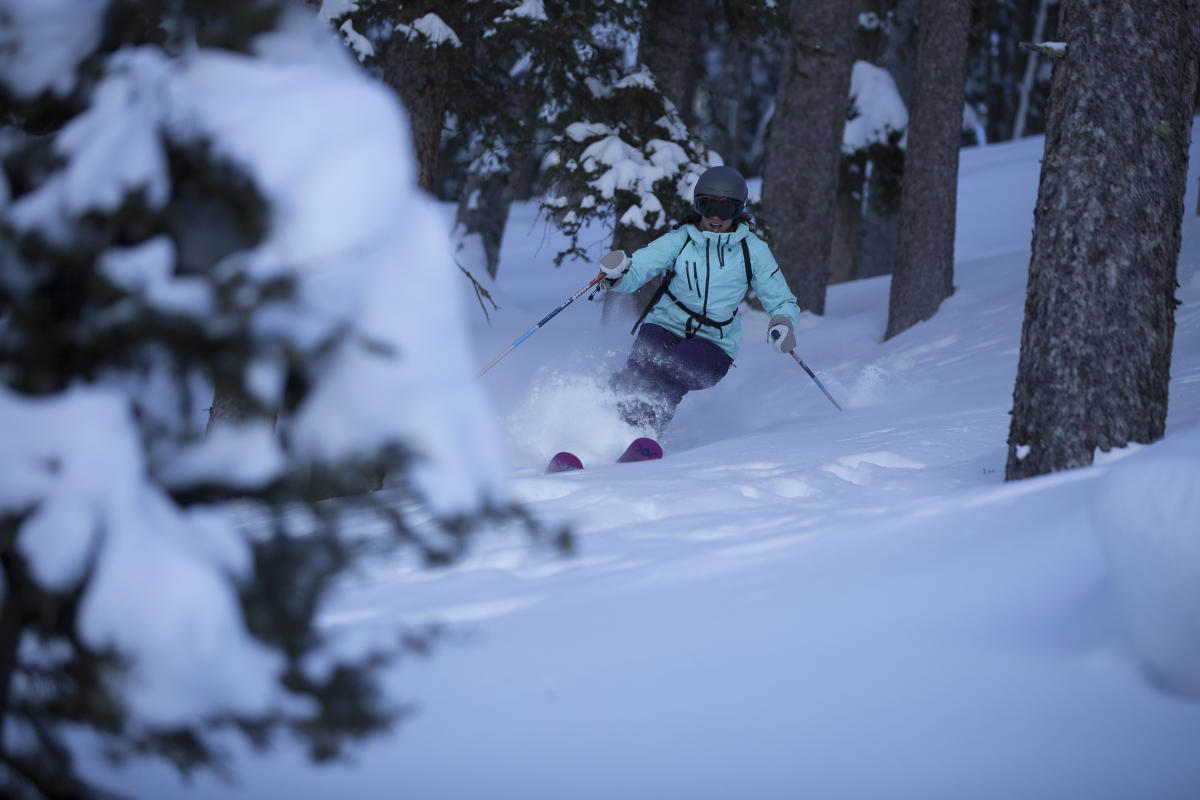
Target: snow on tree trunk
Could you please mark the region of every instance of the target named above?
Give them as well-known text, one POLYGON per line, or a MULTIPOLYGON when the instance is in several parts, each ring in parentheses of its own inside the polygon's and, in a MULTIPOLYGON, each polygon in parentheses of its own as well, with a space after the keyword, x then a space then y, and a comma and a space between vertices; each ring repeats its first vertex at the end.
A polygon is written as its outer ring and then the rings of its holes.
POLYGON ((836 207, 838 176, 856 36, 857 5, 836 0, 821 0, 808 3, 794 3, 791 10, 792 38, 784 58, 768 142, 763 183, 763 219, 768 225, 774 252, 801 308, 823 314, 836 207))
POLYGON ((970 9, 969 0, 940 3, 921 0, 916 62, 898 226, 896 259, 890 293, 888 323, 884 338, 890 338, 933 315, 943 300, 953 292, 953 269, 958 153, 960 143, 970 9))
POLYGON ((1072 0, 1062 4, 1060 33, 1068 49, 1055 68, 1037 205, 1021 351, 1014 396, 1006 477, 1011 480, 1091 464, 1096 451, 1155 441, 1163 435, 1167 410, 1177 267, 1200 38, 1200 14, 1195 0, 1136 0, 1118 7, 1072 0))

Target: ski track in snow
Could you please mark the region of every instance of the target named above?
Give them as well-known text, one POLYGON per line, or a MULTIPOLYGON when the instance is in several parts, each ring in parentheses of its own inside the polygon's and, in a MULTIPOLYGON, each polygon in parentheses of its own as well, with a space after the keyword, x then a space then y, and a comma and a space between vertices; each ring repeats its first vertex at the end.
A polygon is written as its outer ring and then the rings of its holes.
MULTIPOLYGON (((533 546, 516 530, 500 530, 481 538, 459 564, 431 571, 409 557, 375 565, 321 619, 327 631, 394 633, 397 624, 448 623, 463 636, 424 667, 399 670, 399 690, 426 707, 397 737, 368 748, 361 767, 298 777, 282 788, 269 771, 249 775, 245 796, 326 796, 369 781, 429 797, 895 796, 897 786, 923 797, 1150 797, 1179 800, 1200 796, 1197 708, 1155 695, 1142 680, 1119 635, 1103 560, 1088 521, 1101 478, 1126 460, 1112 453, 1090 468, 1007 485, 1003 480, 1013 384, 1016 373, 1040 139, 962 152, 955 292, 933 317, 886 343, 887 277, 830 287, 825 317, 803 315, 796 350, 846 410, 838 413, 798 366, 765 346, 763 313, 744 310, 745 339, 735 369, 715 388, 686 397, 664 439, 664 460, 622 465, 611 463, 634 436, 605 405, 602 377, 619 366, 631 342, 626 321, 602 322, 599 306, 580 300, 489 372, 483 382, 509 438, 512 495, 546 523, 570 525, 577 545, 569 557, 533 546), (546 460, 563 448, 583 457, 583 471, 542 475, 546 460), (756 795, 748 776, 761 776, 768 790, 756 795)), ((590 279, 590 265, 568 262, 554 271, 533 204, 519 204, 508 223, 498 281, 487 287, 501 307, 474 333, 480 365, 590 279)), ((1200 221, 1185 219, 1167 439, 1200 426, 1200 221)), ((232 797, 202 780, 191 797, 232 797)), ((1194 156, 1188 190, 1197 186, 1194 156)))
MULTIPOLYGON (((903 517, 936 515, 955 503, 971 507, 1021 495, 1023 488, 1003 484, 1009 406, 1018 353, 1027 251, 1005 251, 986 236, 956 266, 956 290, 933 319, 888 342, 881 341, 887 298, 887 277, 831 287, 826 317, 805 316, 798 327, 799 351, 847 411, 839 415, 803 374, 760 345, 753 332, 762 325, 761 312, 745 312, 746 335, 736 369, 716 388, 686 397, 663 442, 668 456, 661 462, 627 465, 606 463, 633 435, 604 411, 603 376, 620 365, 630 341, 622 324, 602 325, 598 308, 586 303, 555 320, 556 331, 539 333, 498 368, 506 378, 493 377, 496 402, 507 419, 514 456, 513 495, 546 520, 571 525, 579 550, 568 559, 510 541, 480 543, 476 555, 438 573, 410 572, 416 584, 460 584, 455 594, 488 594, 475 576, 503 574, 524 584, 620 580, 652 563, 655 577, 689 562, 683 573, 699 576, 850 531, 889 527, 903 517), (553 450, 547 440, 537 452, 523 446, 533 431, 571 432, 589 428, 587 445, 563 441, 561 448, 584 453, 585 471, 544 476, 539 471, 553 450)), ((478 348, 484 354, 574 289, 584 271, 570 262, 550 280, 529 284, 513 265, 521 261, 521 244, 509 241, 495 292, 504 308, 478 348)), ((1171 396, 1200 382, 1200 359, 1178 344, 1171 396)), ((1200 314, 1186 303, 1177 317, 1179 343, 1196 339, 1200 314)), ((539 225, 516 214, 507 236, 525 237, 539 225)), ((495 587, 497 608, 519 613, 504 597, 506 583, 495 587)), ((968 214, 959 236, 968 239, 973 228, 968 214)), ((446 605, 447 618, 461 616, 454 605, 446 605)), ((982 175, 994 175, 995 166, 980 165, 982 175)), ((991 163, 1000 153, 975 153, 991 163)))

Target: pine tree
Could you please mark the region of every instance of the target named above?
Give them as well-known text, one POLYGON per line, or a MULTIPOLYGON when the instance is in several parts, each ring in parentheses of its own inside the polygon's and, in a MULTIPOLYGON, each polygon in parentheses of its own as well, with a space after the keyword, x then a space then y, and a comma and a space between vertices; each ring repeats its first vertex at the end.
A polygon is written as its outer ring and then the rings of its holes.
POLYGON ((1120 6, 1063 0, 1059 28, 1067 49, 1055 66, 1038 198, 1019 364, 1014 394, 1006 478, 1018 479, 1091 464, 1096 448, 1105 451, 1135 442, 1150 443, 1162 437, 1167 415, 1177 270, 1188 156, 1200 58, 1200 6, 1193 0, 1141 0, 1120 6))
MULTIPOLYGON (((411 111, 417 140, 431 142, 418 148, 430 192, 461 201, 458 214, 460 257, 473 263, 462 264, 467 270, 483 266, 493 275, 498 263, 499 231, 517 192, 513 173, 525 174, 532 160, 560 147, 563 130, 577 120, 596 116, 598 86, 612 82, 623 58, 619 32, 630 30, 636 19, 634 7, 595 0, 550 0, 520 4, 496 0, 447 6, 396 3, 391 0, 360 0, 324 18, 339 31, 364 65, 396 90, 411 111), (427 96, 432 93, 445 98, 436 108, 427 96), (441 135, 451 126, 458 134, 449 141, 441 135), (410 97, 416 84, 422 87, 422 97, 410 97)), ((571 232, 578 230, 577 216, 551 213, 551 219, 571 232)))
MULTIPOLYGON (((308 262, 332 258, 350 282, 362 279, 372 243, 322 256, 320 239, 307 250, 280 251, 274 233, 287 217, 268 166, 238 147, 274 109, 256 110, 233 122, 222 115, 247 89, 232 78, 279 77, 267 65, 325 45, 310 21, 284 0, 192 0, 39 5, 0 0, 0 33, 9 49, 0 66, 6 122, 0 141, 0 417, 5 423, 0 515, 0 794, 12 798, 108 796, 79 773, 66 734, 87 731, 111 759, 155 756, 182 770, 226 770, 222 731, 239 731, 261 748, 285 732, 298 738, 316 761, 339 757, 354 741, 381 732, 405 714, 383 690, 380 670, 404 653, 427 650, 437 631, 405 628, 357 652, 340 652, 315 619, 349 568, 405 547, 438 564, 454 560, 486 519, 521 519, 521 510, 486 502, 435 506, 415 470, 414 443, 393 433, 370 436, 348 424, 335 438, 312 414, 340 374, 350 382, 410 357, 351 321, 313 312, 313 287, 302 272, 308 262), (143 624, 175 625, 222 638, 222 667, 238 674, 212 676, 214 697, 172 687, 172 677, 205 670, 180 658, 158 664, 143 624), (202 413, 215 385, 224 388, 242 416, 205 434, 202 413), (116 601, 157 586, 153 602, 121 617, 116 601), (364 494, 364 485, 379 471, 390 475, 387 494, 364 494), (238 684, 250 690, 236 698, 218 692, 238 684), (139 562, 149 574, 122 573, 139 562)), ((284 86, 283 108, 311 110, 299 82, 284 86)), ((360 92, 355 73, 335 86, 360 92)))

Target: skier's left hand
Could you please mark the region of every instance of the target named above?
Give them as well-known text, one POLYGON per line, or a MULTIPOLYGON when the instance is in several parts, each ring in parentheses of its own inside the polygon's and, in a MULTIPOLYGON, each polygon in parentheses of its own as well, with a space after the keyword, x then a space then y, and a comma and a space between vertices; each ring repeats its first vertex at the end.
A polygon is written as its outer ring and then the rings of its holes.
POLYGON ((796 341, 792 323, 786 316, 778 315, 771 318, 768 328, 768 341, 777 352, 784 353, 789 353, 796 347, 796 341))

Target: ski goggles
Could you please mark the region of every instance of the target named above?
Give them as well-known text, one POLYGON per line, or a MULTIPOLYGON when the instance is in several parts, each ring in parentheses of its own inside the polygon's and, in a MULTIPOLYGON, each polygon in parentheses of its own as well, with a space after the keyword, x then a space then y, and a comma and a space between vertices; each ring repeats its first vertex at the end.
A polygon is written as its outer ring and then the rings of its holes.
POLYGON ((725 220, 732 219, 740 214, 744 206, 742 201, 732 198, 704 195, 695 197, 694 205, 695 209, 702 217, 709 218, 715 217, 725 220))

